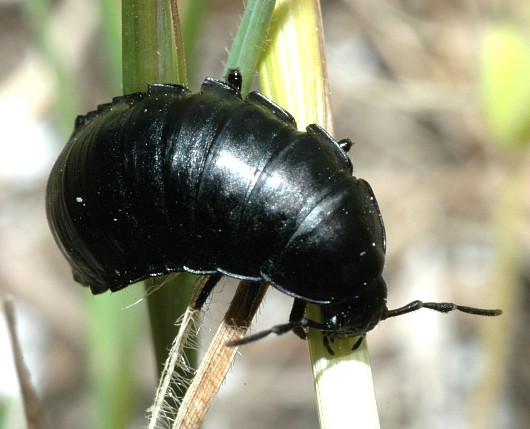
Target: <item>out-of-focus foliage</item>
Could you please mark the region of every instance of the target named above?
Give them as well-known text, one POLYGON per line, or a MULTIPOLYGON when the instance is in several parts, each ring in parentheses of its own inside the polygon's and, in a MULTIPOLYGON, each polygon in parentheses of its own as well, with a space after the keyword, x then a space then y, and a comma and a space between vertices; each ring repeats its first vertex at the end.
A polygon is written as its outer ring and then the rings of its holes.
POLYGON ((480 87, 485 118, 488 126, 499 144, 508 149, 522 149, 530 143, 530 38, 529 34, 519 30, 512 25, 507 24, 492 25, 485 33, 481 47, 480 78, 480 87))

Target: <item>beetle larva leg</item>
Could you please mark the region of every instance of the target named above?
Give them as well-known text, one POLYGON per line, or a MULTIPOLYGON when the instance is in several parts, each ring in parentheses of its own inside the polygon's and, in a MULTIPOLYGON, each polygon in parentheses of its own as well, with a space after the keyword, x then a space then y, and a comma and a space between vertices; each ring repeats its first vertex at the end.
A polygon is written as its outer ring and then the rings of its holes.
POLYGON ((252 286, 249 290, 245 296, 243 304, 242 317, 245 320, 250 319, 255 310, 253 309, 255 304, 256 299, 259 294, 259 286, 264 282, 256 281, 246 281, 252 286))
MULTIPOLYGON (((295 299, 293 305, 289 318, 289 322, 297 321, 303 318, 306 306, 306 302, 299 299, 295 299)), ((301 339, 305 340, 307 336, 303 328, 301 327, 296 327, 291 331, 297 336, 301 339)))
POLYGON ((365 337, 365 335, 360 335, 358 339, 354 345, 352 346, 351 350, 354 351, 358 349, 362 343, 365 337))
POLYGON ((223 274, 212 274, 207 280, 204 284, 200 291, 198 295, 192 304, 191 307, 197 310, 200 310, 204 304, 206 300, 214 288, 220 280, 223 274))
POLYGON ((310 328, 322 331, 334 331, 333 322, 327 323, 321 323, 302 317, 301 319, 292 321, 288 323, 273 326, 269 329, 245 337, 241 339, 227 342, 226 345, 230 347, 238 346, 257 341, 271 334, 282 335, 293 330, 310 328))

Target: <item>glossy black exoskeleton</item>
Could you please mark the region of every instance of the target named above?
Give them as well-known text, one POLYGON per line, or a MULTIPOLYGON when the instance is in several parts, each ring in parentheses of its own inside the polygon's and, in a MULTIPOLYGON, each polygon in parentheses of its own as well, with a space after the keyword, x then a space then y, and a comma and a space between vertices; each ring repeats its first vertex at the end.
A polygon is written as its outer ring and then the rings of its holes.
POLYGON ((258 282, 265 281, 296 299, 291 322, 247 338, 246 343, 272 332, 279 333, 294 330, 301 336, 304 328, 319 328, 331 337, 347 337, 361 335, 373 328, 380 320, 425 307, 445 312, 455 309, 481 315, 497 315, 499 311, 417 301, 399 309, 389 311, 386 306, 387 288, 382 276, 386 246, 383 220, 374 194, 368 182, 352 176, 352 164, 346 152, 352 145, 348 139, 337 141, 316 124, 309 125, 305 132, 298 131, 293 116, 256 91, 242 99, 240 94, 241 76, 234 70, 225 81, 207 78, 197 94, 180 85, 153 84, 144 92, 122 96, 77 119, 73 134, 54 165, 47 187, 47 214, 54 237, 72 268, 75 280, 90 287, 94 293, 118 290, 148 277, 181 271, 214 276, 215 281, 220 274, 258 282), (306 302, 322 305, 323 323, 307 320, 303 315, 306 302))

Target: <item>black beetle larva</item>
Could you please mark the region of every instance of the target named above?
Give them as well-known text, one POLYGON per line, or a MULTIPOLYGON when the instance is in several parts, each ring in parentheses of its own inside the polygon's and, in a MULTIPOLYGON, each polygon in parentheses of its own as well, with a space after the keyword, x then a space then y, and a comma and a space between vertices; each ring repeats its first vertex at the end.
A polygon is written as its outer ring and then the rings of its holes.
POLYGON ((485 310, 440 303, 415 302, 393 311, 386 308, 387 288, 382 276, 386 247, 383 221, 372 189, 366 181, 352 176, 352 164, 346 153, 352 143, 347 139, 337 141, 316 124, 308 126, 306 132, 298 131, 292 115, 256 91, 241 99, 240 76, 232 73, 227 82, 206 78, 199 93, 192 93, 182 85, 150 84, 146 92, 117 97, 86 115, 78 117, 73 134, 53 167, 47 187, 47 214, 54 237, 72 267, 75 279, 98 293, 118 290, 148 277, 181 271, 214 276, 221 274, 258 282, 265 280, 281 291, 295 298, 291 322, 249 337, 241 342, 249 342, 273 332, 278 333, 309 327, 324 330, 329 337, 363 335, 381 320, 425 307, 444 312, 456 310, 488 316, 501 314, 499 310, 485 310), (317 323, 303 317, 305 305, 310 302, 322 305, 323 323, 317 323))

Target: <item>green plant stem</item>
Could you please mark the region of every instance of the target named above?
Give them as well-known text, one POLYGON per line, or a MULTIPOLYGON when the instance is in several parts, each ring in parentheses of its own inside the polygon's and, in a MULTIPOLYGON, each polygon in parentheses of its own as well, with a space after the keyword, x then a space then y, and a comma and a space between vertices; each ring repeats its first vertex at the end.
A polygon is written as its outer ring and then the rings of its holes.
MULTIPOLYGON (((190 301, 195 285, 201 277, 187 273, 180 273, 177 277, 167 276, 151 279, 145 282, 146 290, 156 290, 152 293, 148 293, 147 301, 149 317, 151 326, 151 332, 157 363, 157 372, 161 374, 172 343, 178 331, 178 327, 175 323, 185 311, 190 301)), ((197 354, 196 350, 186 347, 185 352, 186 358, 192 368, 196 366, 197 358, 197 354)))
POLYGON ((243 76, 243 82, 241 92, 243 96, 247 94, 251 85, 258 61, 265 46, 267 33, 276 1, 274 0, 249 0, 248 2, 235 38, 222 76, 226 76, 229 70, 237 67, 243 76))
MULTIPOLYGON (((335 355, 331 356, 324 345, 323 333, 319 331, 308 331, 308 340, 313 371, 320 423, 322 429, 338 429, 344 427, 346 421, 350 419, 355 422, 355 427, 370 429, 376 429, 380 428, 373 384, 366 337, 356 350, 352 351, 359 338, 335 338, 332 347, 335 355), (343 393, 347 391, 347 396, 343 393)), ((316 305, 308 305, 306 316, 313 320, 320 320, 320 307, 316 305)))
MULTIPOLYGON (((303 129, 307 124, 318 123, 332 133, 332 124, 329 106, 329 91, 324 57, 322 27, 319 2, 315 0, 300 1, 278 0, 270 28, 271 42, 260 63, 260 82, 263 93, 269 96, 293 114, 297 121, 299 128, 303 129)), ((351 351, 358 338, 336 338, 333 344, 334 356, 330 355, 323 342, 323 334, 319 331, 309 330, 308 337, 321 427, 327 429, 340 429, 353 426, 365 429, 380 428, 366 344, 365 340, 357 350, 351 351)), ((321 317, 319 305, 307 305, 306 316, 313 320, 320 321, 321 317)))
MULTIPOLYGON (((177 17, 175 0, 142 1, 138 0, 122 0, 122 15, 123 83, 125 93, 145 90, 147 84, 155 82, 187 83, 182 39, 179 30, 179 23, 174 21, 177 17)), ((198 280, 197 276, 184 274, 176 277, 164 277, 151 280, 149 286, 164 285, 147 297, 154 347, 159 374, 162 370, 170 347, 178 331, 175 323, 191 299, 191 284, 198 280)), ((197 362, 193 351, 187 349, 186 353, 190 363, 197 362)))
POLYGON ((148 83, 158 82, 187 84, 185 61, 181 36, 177 28, 178 23, 174 23, 172 7, 176 7, 175 0, 154 0, 150 1, 132 0, 122 0, 122 17, 123 87, 125 93, 144 91, 148 83))

